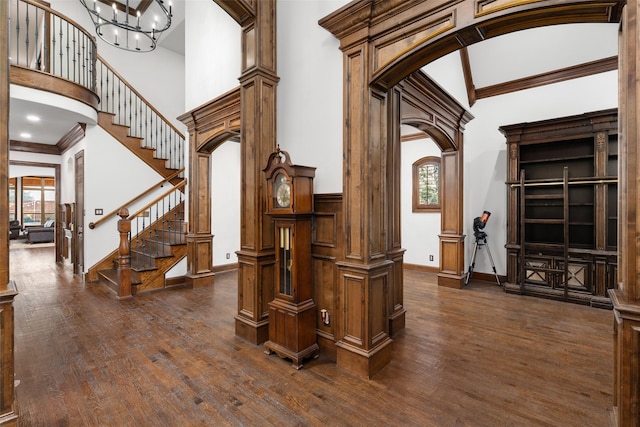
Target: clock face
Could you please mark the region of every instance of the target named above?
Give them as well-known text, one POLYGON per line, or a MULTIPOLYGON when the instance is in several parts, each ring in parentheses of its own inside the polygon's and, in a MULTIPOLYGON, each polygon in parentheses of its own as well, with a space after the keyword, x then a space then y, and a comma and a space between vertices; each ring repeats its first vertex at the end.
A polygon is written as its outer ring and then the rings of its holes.
POLYGON ((290 183, 287 181, 285 175, 279 174, 276 178, 274 186, 275 192, 275 197, 277 206, 282 208, 289 207, 291 202, 291 194, 290 183))

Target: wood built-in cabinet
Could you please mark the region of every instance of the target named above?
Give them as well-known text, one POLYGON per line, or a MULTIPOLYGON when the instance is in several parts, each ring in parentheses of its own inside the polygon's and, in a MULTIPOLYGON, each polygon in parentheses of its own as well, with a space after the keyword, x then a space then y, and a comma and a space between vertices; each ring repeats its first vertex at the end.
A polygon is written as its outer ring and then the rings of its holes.
POLYGON ((502 126, 500 130, 506 136, 508 148, 507 183, 507 274, 506 291, 557 299, 603 307, 612 307, 606 291, 614 287, 617 273, 617 177, 618 159, 617 108, 574 116, 529 123, 502 126))

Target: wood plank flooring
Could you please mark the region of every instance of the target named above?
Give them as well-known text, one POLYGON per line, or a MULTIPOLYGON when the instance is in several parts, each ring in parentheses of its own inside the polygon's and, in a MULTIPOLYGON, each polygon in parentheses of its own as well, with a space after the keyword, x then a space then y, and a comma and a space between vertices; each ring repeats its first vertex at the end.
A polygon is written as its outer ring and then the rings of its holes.
POLYGON ((19 426, 457 426, 607 426, 612 397, 612 312, 559 302, 506 294, 496 284, 473 282, 462 291, 436 287, 433 274, 405 271, 406 329, 393 340, 392 362, 370 381, 351 375, 322 355, 296 372, 288 362, 234 336, 234 324, 237 302, 237 273, 217 274, 215 286, 194 290, 179 288, 140 295, 120 302, 104 285, 84 283, 73 276, 70 268, 54 264, 52 248, 10 250, 11 277, 17 282, 20 293, 15 302, 16 337, 15 344, 19 426))

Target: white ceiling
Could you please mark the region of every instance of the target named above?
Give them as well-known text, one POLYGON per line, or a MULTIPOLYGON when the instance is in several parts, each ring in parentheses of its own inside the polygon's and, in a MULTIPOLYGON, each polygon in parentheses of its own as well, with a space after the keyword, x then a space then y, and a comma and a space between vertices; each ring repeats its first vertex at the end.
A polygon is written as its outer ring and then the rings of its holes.
MULTIPOLYGON (((618 28, 616 24, 568 24, 520 31, 491 39, 469 46, 468 51, 473 80, 475 89, 599 59, 617 55, 617 34, 618 28)), ((10 140, 55 144, 77 123, 77 115, 56 107, 17 101, 12 99, 10 109, 10 140), (34 114, 41 117, 40 123, 32 123, 26 120, 27 114, 34 114), (26 131, 33 136, 29 139, 19 136, 26 131)), ((160 46, 184 55, 184 0, 173 0, 173 12, 172 29, 160 39, 160 46)), ((455 75, 461 75, 459 53, 455 52, 426 66, 424 71, 433 76, 451 74, 455 69, 455 75)), ((467 99, 459 99, 465 105, 467 99)), ((143 55, 154 55, 151 51, 143 55)))

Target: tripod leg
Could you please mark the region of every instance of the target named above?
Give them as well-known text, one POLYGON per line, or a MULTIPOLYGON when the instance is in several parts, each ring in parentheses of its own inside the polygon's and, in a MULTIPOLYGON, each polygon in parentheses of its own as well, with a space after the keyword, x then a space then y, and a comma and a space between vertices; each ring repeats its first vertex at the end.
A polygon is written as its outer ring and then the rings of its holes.
POLYGON ((485 241, 485 245, 487 249, 487 253, 488 253, 491 264, 498 286, 501 286, 500 280, 496 270, 495 266, 491 253, 489 246, 486 243, 486 238, 485 241))
POLYGON ((475 261, 478 248, 478 241, 476 241, 474 249, 468 271, 467 276, 465 280, 465 286, 468 284, 474 268, 475 266, 475 261))

